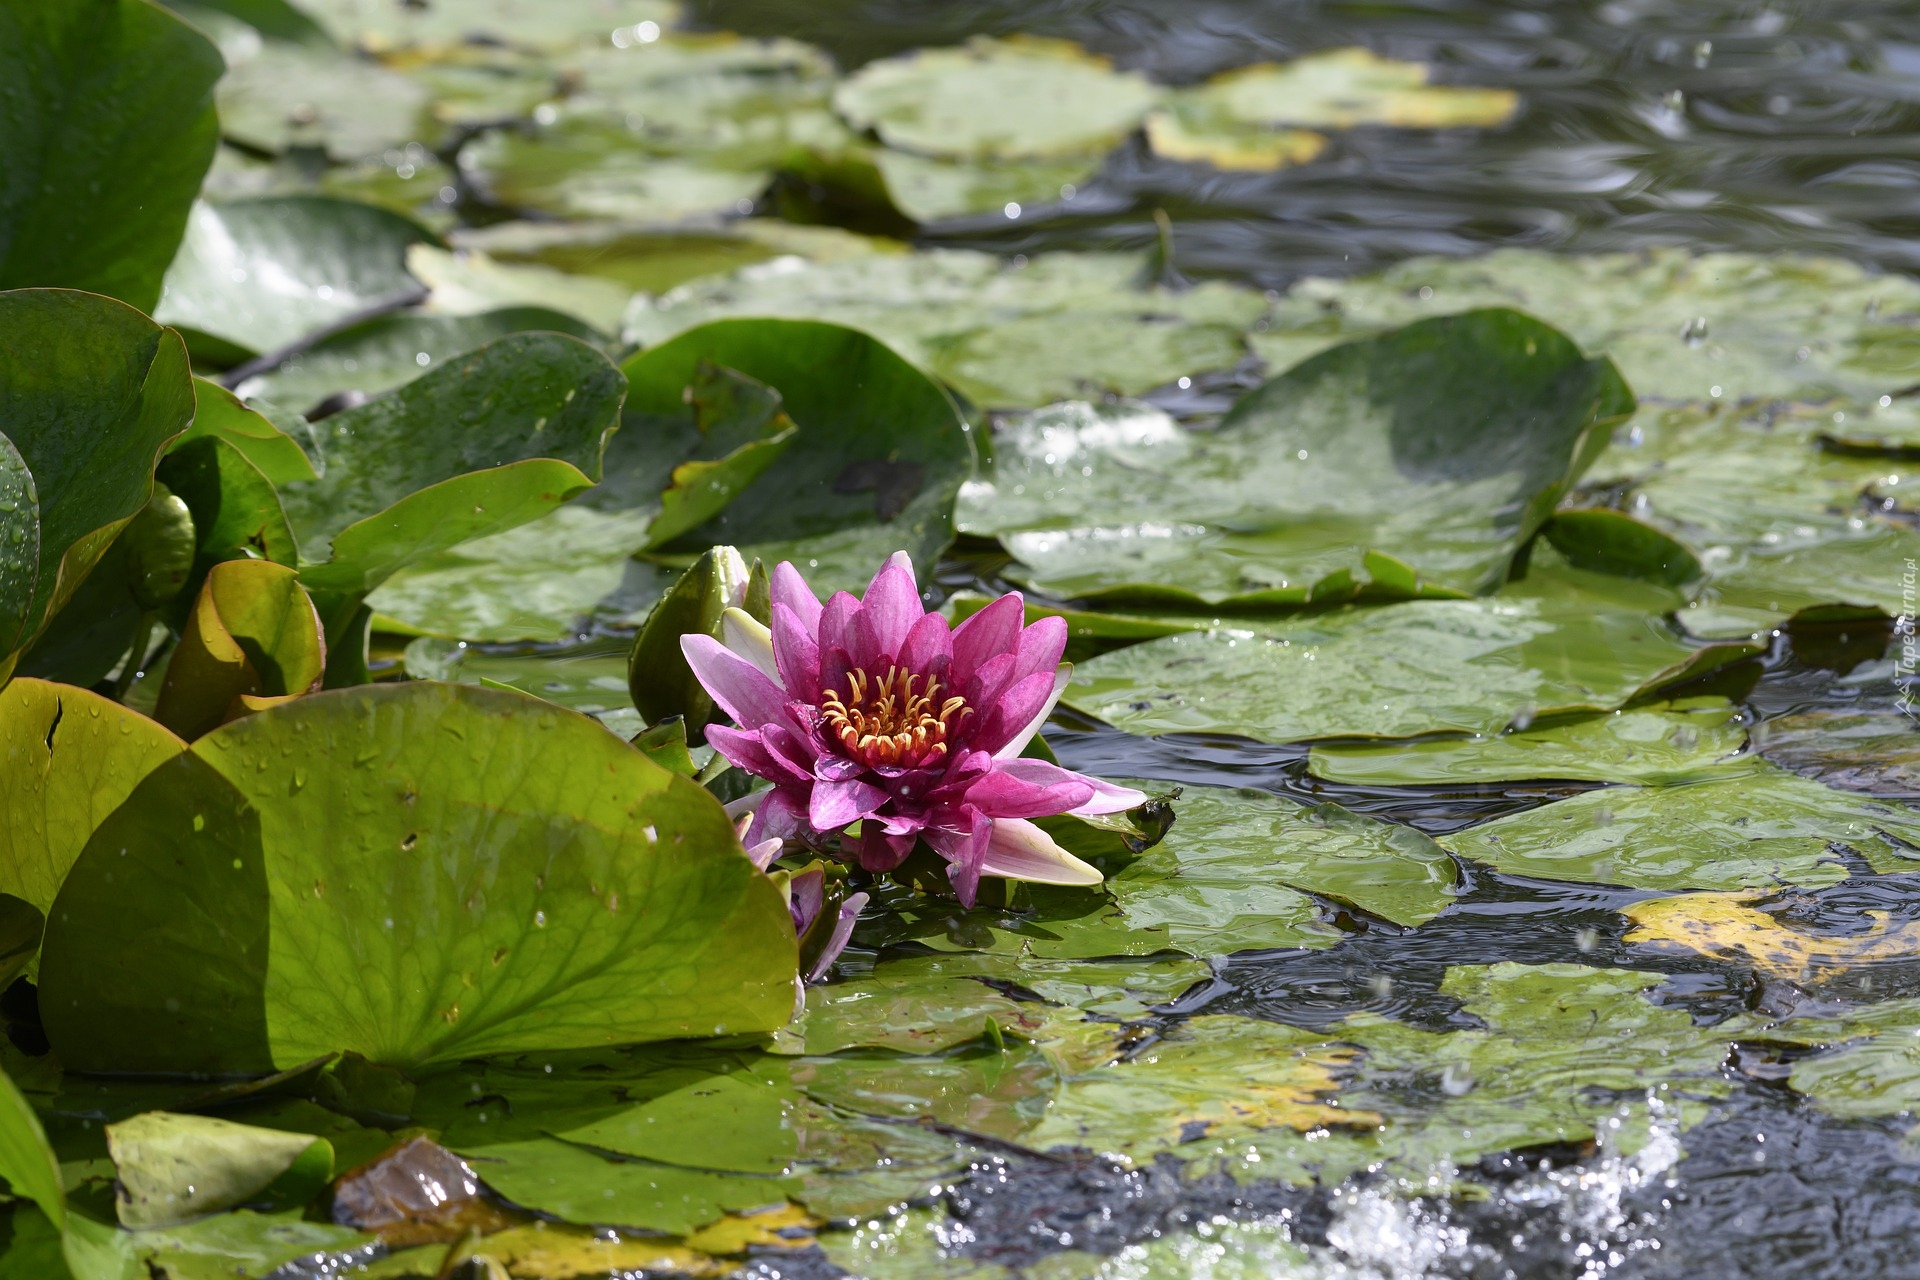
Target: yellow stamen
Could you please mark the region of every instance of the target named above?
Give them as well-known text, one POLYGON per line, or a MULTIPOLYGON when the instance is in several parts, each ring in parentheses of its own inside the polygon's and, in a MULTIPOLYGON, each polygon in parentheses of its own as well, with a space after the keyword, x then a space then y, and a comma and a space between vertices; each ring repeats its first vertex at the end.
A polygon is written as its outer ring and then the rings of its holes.
POLYGON ((958 695, 940 699, 943 689, 938 679, 913 673, 896 665, 888 668, 884 678, 876 679, 862 668, 848 672, 846 698, 836 689, 828 689, 820 704, 828 729, 851 758, 871 766, 921 767, 944 758, 949 749, 949 736, 973 710, 958 695))

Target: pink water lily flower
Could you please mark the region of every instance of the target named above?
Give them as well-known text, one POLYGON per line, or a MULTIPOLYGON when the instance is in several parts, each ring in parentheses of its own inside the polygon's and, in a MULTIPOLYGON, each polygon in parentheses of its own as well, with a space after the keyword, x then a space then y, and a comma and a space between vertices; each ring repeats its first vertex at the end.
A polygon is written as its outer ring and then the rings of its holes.
POLYGON ((822 848, 856 822, 861 829, 845 843, 869 871, 892 870, 923 840, 950 864, 948 875, 963 904, 972 906, 982 874, 1065 886, 1099 884, 1101 873, 1057 844, 1031 819, 1058 814, 1096 815, 1120 812, 1145 802, 1145 795, 1021 755, 1057 703, 1071 669, 1061 664, 1068 628, 1058 617, 1025 625, 1022 596, 1005 594, 957 627, 923 608, 909 557, 903 552, 891 556, 860 599, 839 592, 823 605, 791 564, 782 562, 771 575, 771 629, 736 608, 725 614, 724 643, 704 634, 682 636, 682 652, 702 684, 738 727, 710 726, 707 740, 735 766, 774 783, 755 809, 750 840, 780 838, 822 848))

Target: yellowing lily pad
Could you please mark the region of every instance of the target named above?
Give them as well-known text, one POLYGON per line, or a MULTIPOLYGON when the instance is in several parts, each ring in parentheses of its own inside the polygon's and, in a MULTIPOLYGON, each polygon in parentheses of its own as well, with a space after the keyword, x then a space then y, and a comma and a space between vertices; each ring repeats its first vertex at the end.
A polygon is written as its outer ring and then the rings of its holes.
POLYGON ((1313 54, 1285 64, 1259 64, 1229 71, 1175 99, 1178 107, 1195 118, 1241 126, 1284 125, 1339 129, 1365 125, 1422 128, 1502 125, 1511 119, 1520 105, 1517 93, 1507 89, 1432 85, 1432 69, 1424 64, 1382 57, 1364 48, 1344 48, 1313 54))
POLYGON ((1752 905, 1763 896, 1750 893, 1705 893, 1637 902, 1623 912, 1636 926, 1625 937, 1625 942, 1692 953, 1743 965, 1775 979, 1805 982, 1823 971, 1855 968, 1885 961, 1910 961, 1920 954, 1920 921, 1894 926, 1885 911, 1867 911, 1869 927, 1858 934, 1820 935, 1793 928, 1752 905))
POLYGON ((1203 162, 1223 170, 1262 172, 1310 162, 1326 151, 1327 137, 1307 130, 1237 125, 1194 112, 1188 100, 1181 99, 1171 109, 1155 110, 1145 121, 1146 138, 1153 151, 1163 158, 1183 162, 1203 162))

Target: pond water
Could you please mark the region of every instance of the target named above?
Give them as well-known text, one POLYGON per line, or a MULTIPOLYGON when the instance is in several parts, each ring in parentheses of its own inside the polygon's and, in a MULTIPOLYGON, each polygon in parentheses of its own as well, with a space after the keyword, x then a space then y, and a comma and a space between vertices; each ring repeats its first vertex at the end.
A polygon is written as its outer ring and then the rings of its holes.
POLYGON ((364 403, 505 334, 560 328, 624 359, 627 415, 599 486, 564 508, 374 578, 372 675, 504 685, 638 731, 627 658, 646 611, 705 546, 723 541, 801 563, 817 587, 855 589, 894 547, 914 549, 928 600, 962 614, 1007 589, 1067 618, 1074 674, 1043 741, 1061 764, 1149 791, 1137 824, 1057 828, 1107 879, 1104 890, 995 886, 971 909, 879 878, 850 949, 777 1036, 466 1058, 458 1003, 422 1014, 418 1079, 359 1060, 216 1089, 60 1076, 27 983, 0 1010, 78 1203, 113 1214, 100 1122, 163 1106, 330 1137, 344 1167, 430 1133, 492 1190, 371 1243, 306 1200, 275 1221, 235 1213, 147 1240, 166 1275, 379 1276, 471 1275, 464 1211, 492 1244, 489 1278, 687 1273, 775 1280, 1129 1280, 1920 1276, 1920 753, 1895 614, 1912 608, 1920 413, 1920 9, 1911 3, 1637 0, 1529 5, 1407 0, 689 0, 692 29, 798 41, 759 47, 688 35, 652 0, 607 38, 599 0, 311 0, 336 43, 277 44, 244 25, 275 6, 225 0, 198 14, 229 54, 222 150, 161 309, 204 366, 349 463, 289 509, 331 539, 323 492, 347 503, 364 403), (991 93, 1030 58, 1071 85, 1061 118, 1120 104, 1051 154, 1024 135, 928 139, 918 114, 994 117, 991 93), (657 537, 664 490, 712 426, 695 384, 749 418, 721 504, 657 537), (810 366, 756 325, 676 366, 678 335, 730 315, 836 320, 861 329, 810 366), (1272 83, 1239 68, 1304 59, 1331 78, 1323 120, 1271 119, 1272 83), (928 92, 884 63, 978 38, 993 52, 928 92), (444 233, 357 208, 351 224, 301 201, 317 191, 377 202, 444 233), (245 311, 247 274, 288 280, 287 301, 245 311))

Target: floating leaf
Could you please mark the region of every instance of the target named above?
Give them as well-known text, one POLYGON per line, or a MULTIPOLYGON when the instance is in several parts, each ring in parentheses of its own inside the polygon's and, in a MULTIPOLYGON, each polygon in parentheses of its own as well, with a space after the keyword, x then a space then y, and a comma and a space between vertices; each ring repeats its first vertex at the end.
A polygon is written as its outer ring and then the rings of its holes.
POLYGON ((1543 528, 1543 536, 1574 568, 1643 579, 1686 591, 1697 585, 1705 572, 1699 561, 1685 545, 1652 526, 1617 511, 1597 509, 1558 510, 1543 528))
POLYGON ((116 1206, 121 1223, 130 1228, 174 1226, 251 1201, 276 1198, 299 1205, 332 1178, 333 1151, 323 1138, 232 1123, 218 1118, 150 1111, 106 1127, 106 1138, 116 1169, 116 1206))
POLYGON ((998 436, 991 484, 969 491, 961 527, 998 536, 1018 560, 1017 577, 1056 597, 1141 598, 1169 604, 1298 604, 1362 592, 1390 597, 1490 591, 1505 579, 1512 558, 1603 444, 1607 428, 1631 412, 1634 400, 1609 363, 1586 360, 1566 337, 1515 312, 1485 311, 1430 322, 1323 353, 1247 395, 1213 431, 1191 432, 1154 410, 1070 404, 1039 411, 998 436))
POLYGON ((1920 1039, 1913 1032, 1920 1024, 1920 1008, 1910 998, 1855 1008, 1836 1024, 1823 1018, 1801 1031, 1802 1018, 1791 1019, 1768 1030, 1788 1037, 1826 1044, 1854 1041, 1828 1053, 1794 1060, 1789 1079, 1794 1091, 1814 1099, 1824 1112, 1844 1119, 1908 1114, 1920 1105, 1920 1039))
POLYGON ((1771 718, 1756 726, 1753 737, 1756 752, 1782 766, 1838 788, 1896 795, 1920 795, 1920 743, 1914 739, 1912 720, 1899 711, 1855 713, 1818 709, 1771 718))
POLYGON ((8 831, 10 856, 0 871, 0 889, 47 913, 68 871, 97 826, 123 802, 145 776, 186 749, 184 743, 160 725, 88 690, 21 677, 0 689, 0 827, 8 831))
POLYGON ((1590 792, 1487 823, 1440 839, 1444 847, 1510 875, 1668 891, 1770 889, 1784 884, 1815 887, 1835 884, 1849 876, 1848 861, 1884 872, 1915 869, 1909 850, 1920 841, 1920 815, 1901 805, 1836 791, 1757 761, 1745 772, 1675 786, 1614 788, 1590 792))
POLYGON ((220 53, 199 31, 157 5, 134 0, 78 0, 50 5, 31 0, 10 0, 0 11, 0 82, 8 86, 7 127, 0 135, 0 289, 57 285, 106 295, 151 311, 219 136, 212 91, 223 70, 220 53))
POLYGON ((0 294, 0 417, 7 446, 0 448, 0 657, 0 676, 10 671, 15 657, 62 608, 114 542, 122 527, 150 502, 154 466, 167 443, 185 429, 193 414, 193 393, 182 341, 129 307, 95 295, 61 290, 20 290, 0 294))
POLYGON ((534 1140, 473 1148, 464 1152, 485 1183, 513 1203, 574 1222, 617 1227, 636 1227, 682 1235, 719 1219, 729 1211, 751 1209, 783 1201, 798 1188, 795 1179, 720 1173, 652 1162, 610 1159, 576 1145, 551 1139, 534 1140))
POLYGON ((1181 376, 1234 365, 1244 354, 1243 332, 1267 306, 1258 293, 1212 281, 1181 292, 1139 286, 1143 262, 1132 254, 1045 254, 1019 266, 994 255, 960 250, 935 250, 813 264, 747 267, 729 276, 693 281, 656 298, 637 297, 626 318, 626 337, 651 345, 700 323, 727 316, 776 316, 830 320, 867 330, 983 407, 1022 407, 1109 391, 1136 395, 1181 376))
POLYGON ((1370 124, 1406 128, 1494 127, 1507 123, 1518 109, 1518 96, 1512 90, 1435 86, 1427 65, 1381 57, 1364 48, 1344 48, 1313 54, 1285 64, 1257 64, 1228 71, 1197 87, 1176 94, 1172 110, 1187 131, 1237 140, 1247 134, 1288 125, 1335 130, 1370 124))
POLYGON ((1691 650, 1655 612, 1673 597, 1659 588, 1562 569, 1550 576, 1539 572, 1490 599, 1418 601, 1305 615, 1276 623, 1226 618, 1227 629, 1176 634, 1099 656, 1077 668, 1065 698, 1070 704, 1133 733, 1226 732, 1277 742, 1340 737, 1406 737, 1434 733, 1492 734, 1552 712, 1611 709, 1652 693, 1667 681, 1749 655, 1753 646, 1691 650))
POLYGON ((340 49, 315 43, 266 42, 232 63, 218 90, 221 133, 229 142, 272 155, 297 147, 318 149, 340 162, 356 161, 420 138, 420 128, 430 92, 416 80, 340 49))
POLYGON ((326 666, 326 651, 318 614, 292 569, 265 561, 232 560, 213 567, 188 618, 161 686, 154 718, 190 741, 232 719, 319 689, 326 666))
MULTIPOLYGON (((469 42, 494 42, 535 50, 572 48, 587 40, 603 42, 614 23, 651 24, 657 37, 660 27, 673 23, 677 10, 668 0, 467 0, 458 6, 400 7, 377 0, 301 0, 302 7, 342 47, 363 47, 380 51, 410 49, 429 54, 443 53, 469 42)), ((624 27, 630 42, 633 27, 624 27)))
POLYGON ((1879 962, 1911 959, 1920 949, 1920 921, 1893 926, 1886 911, 1867 911, 1868 929, 1859 933, 1836 935, 1814 934, 1790 927, 1752 904, 1763 900, 1764 894, 1736 893, 1700 893, 1642 901, 1623 909, 1635 926, 1623 939, 1628 943, 1695 954, 1740 965, 1779 980, 1804 983, 1826 970, 1857 968, 1879 962))
POLYGON ((1374 1126, 1380 1116, 1342 1103, 1338 1096, 1338 1077, 1353 1059, 1351 1050, 1328 1044, 1320 1034, 1239 1017, 1205 1015, 1188 1020, 1147 1050, 1125 1062, 1102 1066, 1067 1080, 1041 1124, 1025 1136, 1025 1142, 1041 1149, 1066 1145, 1118 1154, 1139 1164, 1191 1142, 1250 1137, 1271 1129, 1303 1131, 1330 1126, 1374 1126))
POLYGON ((1637 709, 1485 737, 1374 744, 1316 743, 1309 757, 1310 772, 1329 781, 1358 786, 1452 786, 1499 781, 1562 779, 1613 782, 1680 783, 1712 773, 1718 765, 1745 771, 1747 763, 1729 761, 1745 746, 1746 732, 1735 709, 1722 698, 1702 698, 1659 708, 1637 709))
POLYGON ((404 269, 406 247, 435 240, 431 233, 406 217, 375 206, 318 196, 278 196, 194 206, 183 245, 168 272, 155 317, 188 333, 199 347, 205 337, 233 362, 282 347, 370 307, 414 296, 421 288, 404 269))
MULTIPOLYGON (((570 315, 597 333, 616 333, 633 291, 612 282, 591 276, 575 276, 539 265, 498 263, 483 252, 469 249, 454 254, 422 243, 409 247, 408 268, 431 290, 427 310, 453 316, 479 316, 504 308, 533 308, 570 315)), ((572 333, 577 326, 563 323, 560 330, 572 333)))
POLYGON ((102 826, 61 889, 43 960, 44 1020, 63 1062, 73 1068, 133 1071, 260 1071, 345 1049, 401 1068, 486 1054, 771 1029, 790 1014, 796 945, 779 892, 744 857, 720 804, 694 782, 671 775, 585 717, 522 696, 455 685, 415 684, 313 695, 221 727, 153 776, 102 826), (168 887, 184 874, 197 886, 192 911, 168 887))
POLYGON ((927 155, 974 159, 1029 159, 1105 153, 1136 127, 1159 93, 1140 73, 1116 72, 1109 63, 1066 41, 1028 37, 1008 41, 977 37, 962 47, 923 50, 867 64, 834 91, 834 106, 856 129, 874 129, 888 146, 927 155))
MULTIPOLYGON (((434 315, 411 313, 378 317, 349 327, 322 340, 278 368, 248 379, 240 387, 250 398, 311 408, 345 392, 374 397, 409 383, 437 365, 443 365, 490 342, 524 331, 558 332, 597 346, 605 341, 592 327, 567 315, 539 307, 510 307, 475 315, 434 315)), ((326 427, 313 428, 324 435, 326 427)))
POLYGON ((850 145, 836 151, 817 150, 788 156, 788 174, 857 209, 870 209, 877 219, 891 214, 919 224, 982 214, 997 217, 1018 216, 1023 209, 1044 207, 1062 201, 1076 186, 1093 181, 1105 157, 1095 152, 1063 157, 1025 160, 933 157, 885 148, 850 145))
POLYGON ((1327 144, 1326 136, 1308 130, 1277 128, 1264 124, 1248 124, 1224 116, 1191 97, 1180 96, 1170 109, 1155 110, 1145 121, 1145 135, 1154 154, 1173 161, 1207 163, 1220 170, 1266 172, 1313 161, 1323 153, 1327 144))

